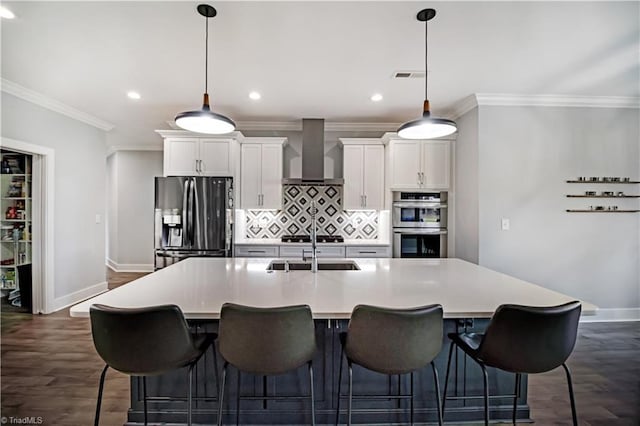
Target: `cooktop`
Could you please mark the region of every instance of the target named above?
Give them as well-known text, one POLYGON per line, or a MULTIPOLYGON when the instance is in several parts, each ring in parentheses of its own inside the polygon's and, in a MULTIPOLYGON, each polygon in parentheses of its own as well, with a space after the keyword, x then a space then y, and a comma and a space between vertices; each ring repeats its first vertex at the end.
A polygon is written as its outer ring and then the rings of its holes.
MULTIPOLYGON (((281 242, 306 243, 310 243, 311 239, 310 235, 285 235, 281 237, 281 242)), ((344 238, 339 235, 316 235, 316 242, 321 243, 344 243, 344 238)))

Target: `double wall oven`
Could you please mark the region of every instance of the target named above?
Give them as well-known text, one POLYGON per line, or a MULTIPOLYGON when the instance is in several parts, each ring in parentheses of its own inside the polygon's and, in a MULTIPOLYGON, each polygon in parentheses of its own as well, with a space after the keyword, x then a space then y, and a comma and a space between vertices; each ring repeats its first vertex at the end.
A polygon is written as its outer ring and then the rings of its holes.
POLYGON ((424 193, 408 192, 393 192, 393 210, 392 214, 393 226, 393 256, 400 258, 438 258, 447 256, 447 192, 424 193))

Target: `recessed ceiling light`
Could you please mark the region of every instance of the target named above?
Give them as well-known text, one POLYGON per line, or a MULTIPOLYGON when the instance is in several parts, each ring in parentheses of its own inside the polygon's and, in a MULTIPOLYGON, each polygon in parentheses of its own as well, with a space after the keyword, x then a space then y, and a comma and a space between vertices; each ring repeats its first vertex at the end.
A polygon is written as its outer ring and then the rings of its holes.
POLYGON ((137 92, 133 91, 129 91, 127 94, 127 96, 131 99, 137 100, 141 99, 141 95, 137 92))
POLYGON ((10 10, 3 6, 0 6, 0 17, 3 18, 10 19, 14 19, 15 17, 14 13, 10 11, 10 10))
POLYGON ((370 99, 374 102, 378 102, 382 100, 383 98, 383 96, 381 94, 377 93, 375 94, 373 94, 370 99))
POLYGON ((249 93, 249 98, 253 100, 257 100, 261 99, 261 94, 257 92, 254 91, 249 93))

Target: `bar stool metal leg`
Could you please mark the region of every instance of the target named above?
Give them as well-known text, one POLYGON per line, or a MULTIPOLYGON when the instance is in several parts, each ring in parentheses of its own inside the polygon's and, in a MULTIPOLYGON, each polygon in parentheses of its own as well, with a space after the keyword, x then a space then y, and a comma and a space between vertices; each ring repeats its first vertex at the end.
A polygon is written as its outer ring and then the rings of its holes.
POLYGON ((572 379, 570 371, 564 362, 562 365, 565 371, 567 379, 569 391, 570 399, 572 414, 573 425, 578 426, 577 413, 575 405, 575 401, 572 383, 572 379))
POLYGON ((335 425, 339 425, 340 409, 341 391, 342 369, 344 357, 344 350, 341 350, 340 362, 339 367, 338 383, 337 400, 336 421, 335 425))
POLYGON ((413 426, 414 422, 414 374, 412 371, 410 374, 410 422, 411 426, 413 426))
POLYGON ((431 361, 431 365, 433 373, 434 378, 434 382, 436 394, 436 402, 438 417, 438 422, 439 426, 442 426, 443 422, 443 413, 441 407, 441 399, 439 381, 437 370, 433 361, 431 361))
POLYGON ((240 410, 240 399, 241 379, 241 371, 238 369, 236 369, 238 374, 237 379, 237 384, 236 405, 236 426, 239 426, 240 410))
POLYGON ((312 426, 315 426, 315 407, 314 388, 313 371, 312 362, 311 360, 308 364, 309 377, 310 383, 310 387, 311 409, 311 422, 312 426))
POLYGON ((515 376, 515 388, 514 392, 513 409, 513 411, 512 418, 514 426, 516 423, 516 418, 517 402, 519 391, 521 379, 521 377, 520 373, 516 373, 515 376))
POLYGON ((142 376, 143 386, 143 396, 144 416, 144 425, 147 426, 148 422, 148 418, 147 399, 147 387, 146 376, 142 376))
POLYGON ((193 364, 189 366, 188 375, 188 393, 187 397, 188 401, 188 426, 192 426, 192 395, 193 371, 195 364, 193 364))
POLYGON ((348 402, 348 426, 351 426, 352 403, 352 384, 353 380, 352 363, 348 360, 349 380, 348 402))
POLYGON ((489 399, 488 378, 488 374, 485 366, 481 362, 479 364, 482 369, 483 374, 484 392, 484 402, 485 426, 489 426, 489 399))
POLYGON ((106 375, 106 373, 109 367, 107 363, 104 368, 102 372, 100 377, 98 397, 97 401, 95 418, 94 421, 94 426, 99 426, 99 422, 101 405, 103 393, 104 384, 106 375))
POLYGON ((222 425, 223 408, 225 389, 227 370, 228 364, 229 363, 225 362, 223 367, 222 376, 220 384, 219 396, 218 419, 217 425, 220 426, 222 425))
POLYGON ((452 341, 450 345, 446 372, 445 379, 444 387, 444 391, 442 399, 442 418, 444 417, 445 409, 445 405, 447 397, 448 380, 449 380, 450 369, 452 358, 453 351, 454 347, 454 342, 452 341))

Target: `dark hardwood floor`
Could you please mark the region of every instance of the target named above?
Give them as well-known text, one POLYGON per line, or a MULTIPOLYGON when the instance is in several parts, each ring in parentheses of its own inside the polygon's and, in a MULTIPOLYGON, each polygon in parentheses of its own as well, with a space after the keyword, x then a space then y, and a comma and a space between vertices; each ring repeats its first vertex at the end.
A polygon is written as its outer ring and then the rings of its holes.
MULTIPOLYGON (((83 426, 93 424, 97 387, 103 363, 94 351, 88 319, 70 318, 67 309, 51 315, 34 315, 1 311, 1 414, 11 424, 9 418, 42 417, 42 425, 83 426)), ((572 370, 580 425, 593 426, 640 426, 640 323, 631 323, 597 323, 580 325, 578 343, 568 363, 572 370)), ((529 397, 533 421, 539 425, 571 425, 571 416, 564 372, 560 369, 549 373, 531 376, 529 380, 529 397)), ((122 425, 125 421, 129 398, 129 381, 127 376, 111 370, 107 376, 101 421, 101 425, 122 425)), ((108 272, 110 289, 139 277, 144 274, 122 273, 116 274, 108 272)))

